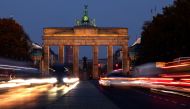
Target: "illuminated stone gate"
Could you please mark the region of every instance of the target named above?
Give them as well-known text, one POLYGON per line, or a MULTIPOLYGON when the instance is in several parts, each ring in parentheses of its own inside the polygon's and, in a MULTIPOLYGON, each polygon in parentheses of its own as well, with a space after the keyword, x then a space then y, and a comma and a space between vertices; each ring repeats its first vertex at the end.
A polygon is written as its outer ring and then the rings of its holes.
POLYGON ((84 15, 81 21, 77 20, 76 22, 76 26, 72 27, 65 27, 55 28, 47 27, 49 28, 44 28, 43 33, 43 37, 44 55, 44 59, 43 72, 48 74, 49 70, 49 50, 50 46, 58 46, 59 48, 59 62, 62 63, 64 62, 64 46, 72 46, 73 52, 73 73, 77 76, 79 76, 79 47, 82 46, 92 46, 93 52, 93 70, 92 75, 93 73, 93 78, 96 79, 99 77, 98 70, 98 55, 99 51, 98 47, 101 46, 107 46, 107 71, 109 72, 113 70, 113 46, 120 46, 122 47, 123 55, 123 68, 125 72, 129 72, 128 47, 128 30, 127 28, 123 28, 103 27, 96 27, 94 22, 89 19, 87 12, 87 5, 85 8, 84 15))

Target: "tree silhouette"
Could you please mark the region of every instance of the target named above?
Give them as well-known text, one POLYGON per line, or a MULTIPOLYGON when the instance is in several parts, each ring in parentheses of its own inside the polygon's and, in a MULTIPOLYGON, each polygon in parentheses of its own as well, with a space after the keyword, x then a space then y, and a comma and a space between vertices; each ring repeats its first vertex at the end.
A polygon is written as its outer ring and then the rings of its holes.
POLYGON ((145 22, 144 26, 143 27, 142 37, 141 48, 141 54, 140 58, 141 62, 145 62, 164 61, 170 61, 175 58, 186 56, 190 56, 190 49, 189 51, 190 45, 189 41, 190 33, 190 0, 175 0, 173 5, 165 7, 163 10, 163 14, 159 14, 155 16, 151 22, 145 22))
POLYGON ((24 31, 21 25, 20 25, 12 18, 0 18, 0 56, 3 57, 14 59, 21 60, 27 60, 31 57, 30 56, 29 52, 31 47, 31 42, 28 36, 24 31))

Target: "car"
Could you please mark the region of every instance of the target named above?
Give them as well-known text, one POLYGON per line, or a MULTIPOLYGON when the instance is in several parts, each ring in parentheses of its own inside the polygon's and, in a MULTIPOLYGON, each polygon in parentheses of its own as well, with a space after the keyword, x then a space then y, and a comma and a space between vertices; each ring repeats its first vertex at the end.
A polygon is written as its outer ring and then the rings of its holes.
POLYGON ((13 70, 5 69, 0 69, 0 81, 8 81, 14 78, 15 76, 15 72, 13 70))
POLYGON ((73 75, 71 71, 68 69, 66 65, 62 64, 56 64, 52 66, 52 72, 53 70, 52 75, 52 76, 56 78, 57 79, 57 83, 55 84, 61 85, 59 84, 64 85, 70 86, 69 85, 74 83, 78 81, 79 81, 79 79, 73 75))
POLYGON ((128 77, 127 73, 124 73, 122 69, 117 69, 119 70, 113 70, 112 72, 108 73, 105 75, 101 77, 100 76, 99 83, 101 86, 117 86, 122 85, 123 81, 125 81, 129 78, 128 77))

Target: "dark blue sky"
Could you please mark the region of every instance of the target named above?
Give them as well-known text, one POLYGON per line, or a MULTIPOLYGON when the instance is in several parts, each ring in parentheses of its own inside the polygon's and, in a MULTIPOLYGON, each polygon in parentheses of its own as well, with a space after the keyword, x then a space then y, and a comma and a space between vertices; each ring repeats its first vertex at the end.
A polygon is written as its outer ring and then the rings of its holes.
MULTIPOLYGON (((162 7, 172 4, 173 0, 0 0, 0 17, 12 17, 18 21, 23 27, 33 41, 42 44, 42 29, 45 27, 66 27, 73 26, 76 18, 81 18, 83 11, 84 5, 87 4, 89 5, 89 16, 96 19, 97 26, 110 27, 126 27, 129 29, 129 33, 130 37, 129 44, 130 45, 135 41, 138 36, 140 36, 141 31, 144 21, 151 20, 152 16, 157 13, 161 13, 162 7), (151 9, 154 10, 156 9, 156 12, 151 13, 151 9)), ((81 53, 86 50, 92 51, 87 47, 82 47, 80 56, 86 55, 81 53)), ((100 57, 104 57, 104 56, 100 54, 100 57)), ((106 53, 101 53, 104 54, 106 53)))

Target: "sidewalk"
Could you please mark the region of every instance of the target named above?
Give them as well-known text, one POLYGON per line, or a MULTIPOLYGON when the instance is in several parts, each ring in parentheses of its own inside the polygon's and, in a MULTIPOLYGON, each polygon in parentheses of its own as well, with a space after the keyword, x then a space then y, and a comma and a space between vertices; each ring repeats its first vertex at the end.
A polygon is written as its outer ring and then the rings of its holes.
POLYGON ((48 106, 47 105, 48 109, 120 109, 107 98, 101 93, 96 88, 94 85, 87 81, 81 81, 76 88, 72 90, 68 93, 62 97, 57 101, 56 101, 48 106))

